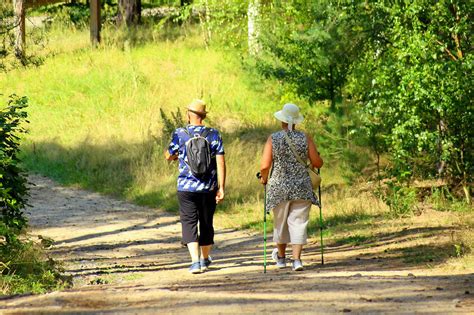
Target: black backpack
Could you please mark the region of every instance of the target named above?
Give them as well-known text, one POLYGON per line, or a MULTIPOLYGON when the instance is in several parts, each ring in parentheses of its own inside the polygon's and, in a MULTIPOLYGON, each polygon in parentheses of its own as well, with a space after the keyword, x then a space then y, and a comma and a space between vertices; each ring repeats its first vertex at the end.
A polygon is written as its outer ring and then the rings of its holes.
POLYGON ((185 140, 187 163, 185 162, 188 166, 193 175, 198 178, 202 178, 209 174, 211 170, 211 155, 210 144, 206 138, 210 131, 210 130, 206 128, 200 133, 195 133, 191 134, 187 128, 183 128, 186 136, 185 140))

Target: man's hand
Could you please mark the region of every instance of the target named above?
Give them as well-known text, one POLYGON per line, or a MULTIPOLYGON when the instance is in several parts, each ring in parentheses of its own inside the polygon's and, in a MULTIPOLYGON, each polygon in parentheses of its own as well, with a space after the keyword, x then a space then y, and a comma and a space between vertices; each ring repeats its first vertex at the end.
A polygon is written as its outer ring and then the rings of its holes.
POLYGON ((219 188, 216 195, 216 204, 219 204, 224 198, 224 194, 225 196, 224 190, 223 188, 219 188))
POLYGON ((178 159, 178 155, 171 155, 168 151, 167 149, 165 152, 165 159, 169 161, 177 160, 178 159))

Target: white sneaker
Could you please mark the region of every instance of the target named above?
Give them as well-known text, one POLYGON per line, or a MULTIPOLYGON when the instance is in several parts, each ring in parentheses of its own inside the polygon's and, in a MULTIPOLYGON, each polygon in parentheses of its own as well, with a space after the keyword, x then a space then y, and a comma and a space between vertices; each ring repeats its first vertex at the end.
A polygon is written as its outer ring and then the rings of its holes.
POLYGON ((292 266, 292 270, 295 271, 300 271, 304 270, 304 268, 301 260, 300 259, 297 259, 293 260, 292 266))
POLYGON ((275 262, 277 267, 281 269, 286 267, 286 258, 284 257, 282 258, 278 257, 278 249, 276 248, 274 248, 272 252, 272 258, 275 262))

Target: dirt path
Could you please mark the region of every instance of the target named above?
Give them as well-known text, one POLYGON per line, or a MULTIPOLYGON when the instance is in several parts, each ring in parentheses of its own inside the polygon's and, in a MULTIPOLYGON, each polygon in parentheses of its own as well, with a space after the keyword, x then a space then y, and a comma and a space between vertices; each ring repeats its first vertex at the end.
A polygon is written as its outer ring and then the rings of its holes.
POLYGON ((83 190, 61 187, 51 180, 33 175, 30 180, 36 184, 32 189, 31 208, 29 214, 33 234, 55 239, 50 252, 55 258, 64 262, 66 271, 74 277, 74 289, 35 296, 16 297, 0 301, 0 313, 11 314, 92 313, 96 314, 121 313, 218 313, 338 313, 342 312, 365 313, 474 313, 474 274, 449 274, 434 270, 407 269, 397 262, 380 258, 383 247, 403 239, 381 240, 380 246, 371 249, 345 246, 327 248, 326 265, 319 265, 319 245, 311 241, 304 255, 306 271, 299 273, 269 267, 267 274, 262 274, 262 241, 260 236, 242 231, 217 230, 216 247, 213 254, 215 261, 210 271, 197 276, 187 273, 188 257, 187 250, 180 245, 180 226, 177 216, 154 209, 141 207, 83 190))

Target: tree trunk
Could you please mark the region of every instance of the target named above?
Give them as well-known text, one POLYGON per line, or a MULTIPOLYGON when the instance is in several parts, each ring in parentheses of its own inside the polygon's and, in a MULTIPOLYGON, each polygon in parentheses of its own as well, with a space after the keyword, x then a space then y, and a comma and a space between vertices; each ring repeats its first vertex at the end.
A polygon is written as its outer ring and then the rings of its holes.
POLYGON ((211 23, 210 25, 211 19, 211 14, 209 5, 208 0, 205 0, 204 2, 205 8, 204 17, 205 23, 202 23, 202 15, 200 12, 200 16, 201 24, 205 26, 204 39, 206 44, 206 48, 208 46, 211 40, 212 35, 211 28, 211 23))
POLYGON ((260 50, 258 39, 259 35, 259 29, 258 20, 260 12, 260 0, 250 0, 249 2, 247 14, 248 18, 248 49, 250 55, 257 55, 260 50))
POLYGON ((118 0, 118 4, 117 25, 121 25, 125 23, 126 26, 136 25, 141 22, 141 0, 118 0))
POLYGON ((25 0, 13 0, 14 12, 15 37, 15 55, 18 59, 23 60, 25 55, 25 23, 26 5, 25 0))
POLYGON ((91 0, 90 3, 90 35, 92 46, 97 46, 100 42, 100 31, 101 27, 100 18, 100 11, 101 7, 100 4, 100 0, 91 0))

